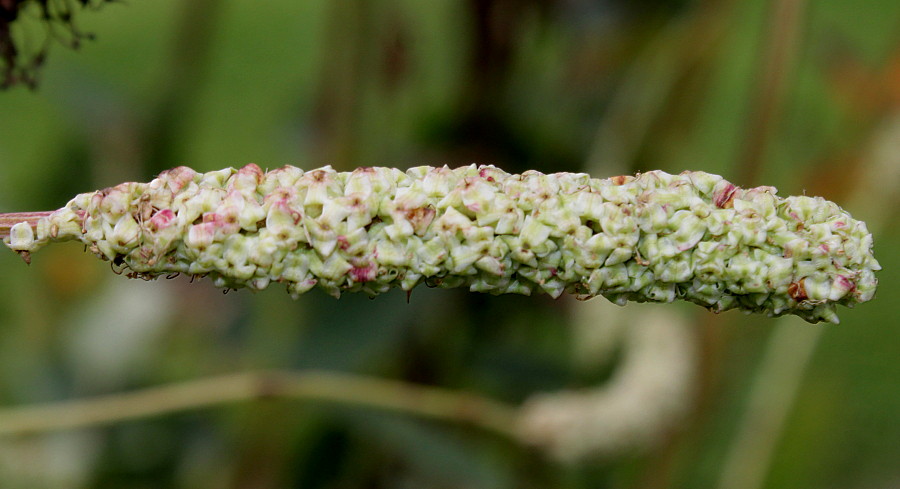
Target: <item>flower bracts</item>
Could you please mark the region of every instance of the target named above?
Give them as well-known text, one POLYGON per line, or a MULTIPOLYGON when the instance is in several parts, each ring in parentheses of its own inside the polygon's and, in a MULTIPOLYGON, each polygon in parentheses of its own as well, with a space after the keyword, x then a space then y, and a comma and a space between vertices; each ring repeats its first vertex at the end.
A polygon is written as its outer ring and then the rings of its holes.
POLYGON ((75 197, 67 206, 39 220, 34 230, 27 222, 13 225, 7 245, 20 252, 33 252, 49 241, 80 240, 94 253, 145 278, 178 272, 212 277, 220 287, 263 289, 272 281, 284 283, 293 296, 318 286, 337 297, 343 291, 362 291, 374 295, 398 286, 407 291, 422 282, 435 287, 466 287, 476 292, 529 294, 540 290, 557 298, 564 290, 586 299, 600 294, 615 302, 689 300, 717 312, 734 308, 774 316, 793 313, 811 322, 836 321, 835 304, 853 305, 872 299, 877 283, 873 272, 880 268, 872 253, 872 237, 864 223, 856 220, 833 203, 817 197, 778 197, 771 186, 743 190, 714 175, 695 171, 673 176, 660 171, 602 180, 571 173, 510 175, 492 166, 470 166, 456 169, 419 167, 404 172, 393 168, 361 168, 345 174, 327 167, 307 172, 290 166, 264 173, 253 165, 201 174, 183 166, 167 171, 149 183, 128 183, 75 197))

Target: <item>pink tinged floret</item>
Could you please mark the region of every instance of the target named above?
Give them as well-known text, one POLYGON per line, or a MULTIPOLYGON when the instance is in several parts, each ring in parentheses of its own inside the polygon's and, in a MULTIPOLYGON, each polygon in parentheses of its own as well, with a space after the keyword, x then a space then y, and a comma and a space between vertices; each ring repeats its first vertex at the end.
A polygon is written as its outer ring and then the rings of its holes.
POLYGON ((713 194, 713 203, 720 208, 729 208, 733 206, 734 194, 740 189, 729 182, 723 187, 725 188, 713 194))
POLYGON ((101 202, 102 202, 105 195, 104 191, 99 191, 93 193, 90 198, 89 207, 92 211, 92 215, 97 215, 99 211, 101 202))
POLYGON ((281 186, 274 189, 274 191, 264 197, 264 204, 272 205, 276 203, 289 204, 295 200, 297 196, 297 188, 281 186))
POLYGON ((295 227, 302 219, 302 214, 297 210, 292 208, 287 202, 281 201, 276 201, 271 207, 268 215, 267 226, 272 226, 283 222, 284 219, 289 219, 295 227), (271 221, 268 219, 275 219, 275 221, 271 221))
POLYGON ((254 163, 249 163, 238 170, 237 175, 244 175, 253 176, 257 182, 260 180, 264 173, 260 167, 254 163))
POLYGON ((246 205, 246 199, 242 193, 235 189, 233 189, 228 191, 225 197, 222 201, 223 205, 234 206, 240 209, 246 205))
POLYGON ((375 279, 377 270, 377 266, 373 263, 369 262, 366 266, 360 267, 355 266, 350 269, 348 273, 353 281, 359 283, 369 282, 375 279))
POLYGON ((169 227, 175 219, 175 213, 170 209, 164 209, 156 212, 149 221, 149 227, 154 230, 158 231, 169 227))
POLYGON ((482 179, 483 178, 489 182, 493 182, 495 181, 494 177, 489 174, 489 169, 485 167, 482 167, 479 171, 479 175, 482 179))
POLYGON ((834 281, 833 286, 847 292, 853 292, 856 288, 856 283, 851 279, 842 275, 838 275, 834 281))
POLYGON ((123 189, 117 187, 113 187, 103 191, 104 195, 101 202, 100 207, 101 210, 115 216, 123 215, 128 209, 130 202, 130 195, 123 189))
POLYGON ((216 226, 214 222, 207 222, 199 224, 192 225, 189 230, 185 244, 200 251, 204 250, 213 243, 215 235, 216 226))
POLYGON ((320 169, 311 171, 304 174, 298 182, 301 185, 307 185, 307 192, 303 204, 306 205, 323 205, 330 199, 328 189, 333 180, 334 172, 329 168, 327 169, 320 169))
POLYGON ((349 248, 350 244, 346 236, 340 234, 337 238, 337 244, 338 248, 342 250, 346 250, 349 248))
POLYGON ((222 217, 218 214, 214 212, 205 212, 202 217, 202 223, 211 223, 218 227, 222 221, 222 217))
POLYGON ((214 229, 220 234, 231 234, 239 231, 240 227, 238 220, 239 214, 236 209, 227 207, 217 212, 208 212, 203 214, 202 218, 202 222, 212 224, 214 229))
POLYGON ((197 173, 191 168, 184 166, 180 166, 161 173, 158 178, 165 180, 170 191, 177 193, 193 180, 197 173))
POLYGON ((227 187, 230 191, 237 191, 247 197, 251 196, 255 193, 263 175, 262 170, 256 165, 251 163, 241 168, 229 179, 227 187))

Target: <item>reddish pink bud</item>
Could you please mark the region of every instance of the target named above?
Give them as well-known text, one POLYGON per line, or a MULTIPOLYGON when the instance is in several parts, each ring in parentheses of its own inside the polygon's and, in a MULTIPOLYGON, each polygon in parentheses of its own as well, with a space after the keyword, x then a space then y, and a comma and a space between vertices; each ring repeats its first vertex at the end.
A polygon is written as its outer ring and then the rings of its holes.
POLYGON ((254 163, 249 163, 238 170, 237 174, 241 175, 244 174, 251 175, 255 175, 257 180, 263 176, 263 172, 259 166, 254 163))
POLYGON ((730 208, 733 204, 734 194, 740 189, 727 181, 723 189, 714 193, 713 197, 713 201, 716 206, 720 208, 730 208))
POLYGON ((180 166, 161 173, 158 178, 163 181, 167 182, 169 190, 174 193, 179 191, 192 181, 197 174, 193 169, 185 166, 180 166))
POLYGON ((170 209, 164 209, 156 212, 150 220, 148 225, 152 230, 156 231, 164 229, 171 225, 175 218, 174 212, 170 209))
POLYGON ((297 189, 294 187, 279 186, 272 192, 264 197, 264 204, 272 204, 279 203, 289 205, 295 201, 297 197, 297 189))
POLYGON ((375 279, 377 268, 374 263, 370 263, 363 267, 358 267, 354 266, 348 273, 354 282, 362 283, 371 281, 375 279))
POLYGON ((856 289, 856 283, 848 277, 840 275, 834 280, 834 285, 844 290, 848 291, 852 291, 856 289))

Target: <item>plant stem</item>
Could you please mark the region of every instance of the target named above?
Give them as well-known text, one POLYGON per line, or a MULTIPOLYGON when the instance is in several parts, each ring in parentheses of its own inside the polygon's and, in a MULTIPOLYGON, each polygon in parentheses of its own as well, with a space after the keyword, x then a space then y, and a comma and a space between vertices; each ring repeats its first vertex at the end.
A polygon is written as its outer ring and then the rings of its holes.
POLYGON ((758 81, 752 96, 751 110, 744 133, 743 146, 736 169, 737 181, 744 185, 750 185, 756 182, 762 171, 762 166, 767 157, 766 152, 771 142, 773 133, 781 119, 790 78, 802 43, 803 28, 805 25, 807 4, 806 0, 770 0, 767 6, 769 10, 763 37, 765 43, 758 61, 759 65, 756 74, 758 81))
POLYGON ((416 385, 401 381, 378 379, 350 374, 316 371, 295 372, 285 371, 257 371, 220 376, 87 399, 57 402, 40 405, 0 409, 0 436, 29 434, 90 427, 243 401, 277 398, 342 403, 468 424, 510 437, 516 437, 517 408, 473 394, 440 388, 416 385))
POLYGON ((0 213, 0 238, 5 238, 9 236, 10 229, 12 226, 21 222, 27 222, 34 228, 40 218, 49 216, 53 211, 41 211, 39 212, 28 212, 6 213, 0 213))

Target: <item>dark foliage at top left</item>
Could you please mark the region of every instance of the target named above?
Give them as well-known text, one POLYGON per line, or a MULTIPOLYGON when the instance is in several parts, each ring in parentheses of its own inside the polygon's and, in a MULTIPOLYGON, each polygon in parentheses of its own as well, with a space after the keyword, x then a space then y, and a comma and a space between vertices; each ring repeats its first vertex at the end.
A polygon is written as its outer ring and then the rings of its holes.
POLYGON ((116 0, 0 0, 0 88, 4 89, 21 84, 33 89, 38 85, 39 72, 46 59, 50 45, 54 40, 72 49, 78 49, 82 40, 94 38, 92 34, 80 30, 76 21, 77 15, 84 10, 97 8, 106 3, 110 3, 116 0))

